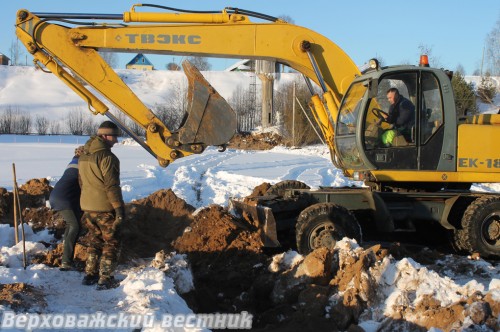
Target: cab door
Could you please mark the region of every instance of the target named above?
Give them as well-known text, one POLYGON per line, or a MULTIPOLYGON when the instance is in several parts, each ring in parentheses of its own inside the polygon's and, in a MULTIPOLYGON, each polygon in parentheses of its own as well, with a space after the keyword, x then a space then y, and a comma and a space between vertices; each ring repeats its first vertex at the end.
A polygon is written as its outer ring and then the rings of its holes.
POLYGON ((379 169, 422 170, 437 170, 441 158, 445 135, 443 97, 439 80, 432 71, 414 71, 393 73, 383 76, 380 80, 378 85, 377 96, 370 99, 364 121, 365 135, 365 153, 370 162, 379 169), (383 146, 380 138, 384 131, 388 129, 388 124, 383 122, 377 126, 377 119, 374 109, 379 109, 388 112, 390 106, 386 96, 388 88, 397 88, 400 94, 411 101, 415 107, 415 125, 412 131, 411 140, 403 140, 401 136, 388 147, 383 146))
POLYGON ((396 170, 415 170, 419 168, 417 136, 418 130, 417 114, 411 132, 411 139, 406 139, 401 135, 397 135, 392 142, 390 146, 385 146, 382 142, 381 138, 385 131, 391 130, 390 125, 384 121, 380 122, 380 114, 378 110, 388 113, 390 104, 387 98, 387 91, 391 88, 397 88, 400 95, 412 102, 415 107, 415 114, 418 113, 419 106, 418 71, 409 71, 405 72, 390 73, 381 77, 378 84, 377 95, 369 100, 368 108, 365 114, 364 124, 365 154, 370 162, 379 169, 396 170))
POLYGON ((424 170, 437 170, 440 160, 443 156, 442 150, 443 146, 445 133, 444 128, 444 110, 441 90, 438 78, 431 72, 422 72, 421 77, 421 109, 420 113, 418 138, 419 152, 419 169, 424 170))

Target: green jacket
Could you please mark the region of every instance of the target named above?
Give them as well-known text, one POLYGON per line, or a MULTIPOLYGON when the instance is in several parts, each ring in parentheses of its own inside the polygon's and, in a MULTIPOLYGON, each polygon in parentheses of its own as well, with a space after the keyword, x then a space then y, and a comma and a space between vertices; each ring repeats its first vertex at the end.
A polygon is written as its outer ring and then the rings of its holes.
POLYGON ((83 211, 104 212, 109 212, 124 205, 120 184, 120 165, 119 160, 111 151, 111 149, 101 137, 96 136, 92 136, 86 143, 84 147, 84 153, 80 156, 78 164, 81 187, 80 205, 83 211))

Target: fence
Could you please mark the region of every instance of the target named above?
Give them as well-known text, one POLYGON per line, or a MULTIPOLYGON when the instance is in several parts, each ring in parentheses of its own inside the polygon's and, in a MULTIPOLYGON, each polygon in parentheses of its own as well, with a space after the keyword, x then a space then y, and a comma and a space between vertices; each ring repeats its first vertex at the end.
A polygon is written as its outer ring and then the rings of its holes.
POLYGON ((0 143, 53 143, 76 144, 84 144, 89 138, 89 136, 62 135, 26 135, 4 134, 0 134, 0 143))

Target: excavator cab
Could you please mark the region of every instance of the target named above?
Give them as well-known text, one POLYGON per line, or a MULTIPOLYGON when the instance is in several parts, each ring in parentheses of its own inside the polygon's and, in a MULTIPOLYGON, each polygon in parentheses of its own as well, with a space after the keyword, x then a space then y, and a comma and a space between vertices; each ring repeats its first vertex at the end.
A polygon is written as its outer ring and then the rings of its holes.
POLYGON ((440 158, 444 153, 454 154, 456 133, 455 106, 449 99, 452 95, 450 80, 442 70, 412 66, 402 66, 368 73, 353 81, 342 101, 339 111, 336 134, 336 147, 342 163, 348 169, 359 171, 384 170, 452 170, 454 165, 451 161, 440 158), (406 134, 393 129, 383 115, 388 113, 390 104, 387 99, 387 91, 391 88, 397 88, 401 96, 409 100, 415 107, 415 114, 406 134), (384 131, 393 130, 395 135, 390 144, 383 141, 384 131), (445 106, 451 109, 452 116, 446 116, 444 112, 445 106), (444 145, 444 136, 452 139, 444 145))

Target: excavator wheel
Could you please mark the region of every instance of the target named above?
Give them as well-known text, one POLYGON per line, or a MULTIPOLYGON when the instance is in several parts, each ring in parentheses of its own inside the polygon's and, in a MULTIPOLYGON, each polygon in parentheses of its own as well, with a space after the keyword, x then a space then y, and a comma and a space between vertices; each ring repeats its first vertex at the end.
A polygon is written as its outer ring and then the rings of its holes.
POLYGON ((473 201, 466 210, 461 221, 462 229, 457 231, 455 235, 455 246, 471 253, 475 252, 479 253, 482 257, 500 257, 500 197, 496 196, 482 196, 473 201))
POLYGON ((266 195, 274 195, 283 196, 283 192, 286 190, 291 189, 310 189, 310 187, 304 183, 300 181, 294 180, 285 180, 277 183, 273 185, 266 191, 266 195))
POLYGON ((361 229, 357 220, 353 214, 344 207, 331 203, 318 203, 303 210, 300 214, 296 224, 296 242, 299 253, 305 255, 320 247, 326 247, 332 250, 335 246, 336 242, 346 237, 354 239, 360 244, 361 238, 361 229))

